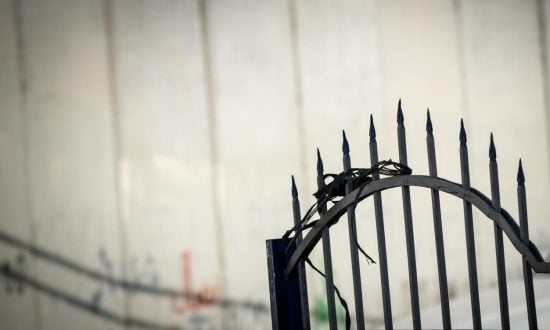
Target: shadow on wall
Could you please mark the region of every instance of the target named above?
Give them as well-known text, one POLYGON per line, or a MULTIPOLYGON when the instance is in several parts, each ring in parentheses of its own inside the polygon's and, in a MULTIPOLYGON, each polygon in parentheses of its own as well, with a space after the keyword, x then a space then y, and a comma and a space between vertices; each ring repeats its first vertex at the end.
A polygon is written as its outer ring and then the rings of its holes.
MULTIPOLYGON (((186 303, 182 306, 196 311, 200 306, 209 306, 232 310, 234 312, 240 310, 246 310, 261 318, 269 318, 269 309, 265 304, 248 301, 243 301, 219 298, 215 298, 208 294, 196 293, 167 288, 163 288, 157 285, 146 285, 136 281, 128 281, 115 278, 87 267, 65 258, 24 242, 0 230, 0 241, 13 247, 23 250, 31 255, 42 259, 65 269, 106 285, 112 290, 116 288, 131 294, 146 294, 171 299, 184 298, 186 303)), ((26 259, 24 254, 18 254, 14 263, 7 261, 0 263, 0 273, 6 278, 6 293, 23 294, 26 286, 30 287, 76 308, 83 310, 112 322, 124 325, 150 329, 182 329, 177 326, 164 325, 142 319, 122 316, 100 307, 102 292, 99 288, 90 301, 83 300, 67 292, 57 289, 42 282, 38 279, 26 275, 26 259)), ((101 252, 99 257, 105 257, 101 252)))

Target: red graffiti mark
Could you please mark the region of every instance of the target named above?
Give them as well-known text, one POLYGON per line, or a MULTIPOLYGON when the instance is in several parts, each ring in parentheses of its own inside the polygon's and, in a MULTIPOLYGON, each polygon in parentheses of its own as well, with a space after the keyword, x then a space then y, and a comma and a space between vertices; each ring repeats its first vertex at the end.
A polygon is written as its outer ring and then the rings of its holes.
POLYGON ((211 306, 213 301, 217 300, 219 297, 219 288, 217 285, 209 284, 203 284, 199 290, 193 292, 192 273, 191 252, 184 250, 181 255, 182 275, 182 280, 183 292, 190 295, 194 296, 196 297, 176 298, 171 298, 171 304, 173 312, 177 314, 183 314, 190 311, 196 311, 211 306))

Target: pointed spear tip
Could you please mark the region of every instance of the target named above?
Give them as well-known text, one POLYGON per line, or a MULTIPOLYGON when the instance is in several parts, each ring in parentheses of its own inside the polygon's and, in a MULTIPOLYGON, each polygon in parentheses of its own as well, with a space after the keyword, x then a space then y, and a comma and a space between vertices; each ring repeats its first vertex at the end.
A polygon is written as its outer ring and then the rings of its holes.
POLYGON ((427 114, 426 129, 427 133, 431 135, 433 132, 433 128, 430 113, 429 107, 427 110, 427 114))
POLYGON ((376 133, 374 123, 373 116, 371 113, 370 118, 370 124, 369 133, 370 141, 373 142, 376 140, 376 133))
POLYGON ((404 120, 403 111, 402 113, 401 99, 399 99, 398 103, 397 120, 398 124, 401 125, 403 124, 404 120))
POLYGON ((493 137, 493 133, 491 133, 490 135, 490 139, 489 156, 491 161, 495 161, 496 157, 496 150, 493 137))
POLYGON ((342 150, 344 154, 345 155, 349 154, 349 144, 346 135, 345 130, 342 130, 343 138, 342 150))
POLYGON ((517 177, 517 181, 519 186, 523 186, 525 182, 525 179, 523 170, 522 165, 522 161, 520 157, 519 162, 519 164, 517 177))
POLYGON ((292 186, 292 197, 297 199, 298 195, 297 187, 296 187, 294 175, 291 176, 292 186))
POLYGON ((460 139, 461 145, 466 145, 467 140, 466 133, 464 127, 464 123, 462 118, 461 120, 460 135, 460 139))
POLYGON ((322 176, 323 174, 324 169, 323 162, 321 157, 319 148, 317 148, 317 172, 318 176, 322 176))

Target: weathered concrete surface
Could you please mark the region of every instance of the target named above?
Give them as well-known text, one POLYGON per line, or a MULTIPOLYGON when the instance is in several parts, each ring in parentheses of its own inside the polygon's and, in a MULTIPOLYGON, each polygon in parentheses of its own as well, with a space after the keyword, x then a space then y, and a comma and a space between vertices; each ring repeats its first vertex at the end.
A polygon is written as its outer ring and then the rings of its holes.
MULTIPOLYGON (((221 292, 224 284, 223 274, 218 261, 218 253, 223 250, 216 241, 216 226, 212 204, 212 187, 209 126, 206 99, 203 56, 198 5, 194 2, 168 1, 159 2, 141 1, 117 1, 112 6, 113 27, 114 81, 113 92, 118 96, 113 110, 118 122, 117 128, 119 157, 120 193, 123 220, 127 242, 129 277, 151 284, 183 289, 182 255, 190 252, 194 290, 198 290, 204 285, 209 285, 221 292)), ((183 309, 185 302, 142 295, 133 295, 130 304, 131 314, 160 322, 189 315, 191 311, 183 309)))
POLYGON ((211 42, 215 116, 217 142, 219 146, 219 181, 217 187, 220 191, 221 201, 221 216, 223 221, 227 274, 240 274, 227 277, 227 293, 232 296, 259 299, 267 289, 267 282, 256 281, 257 277, 265 271, 266 263, 256 263, 251 260, 264 260, 264 241, 255 241, 248 238, 267 238, 276 232, 282 232, 289 223, 284 222, 290 202, 290 174, 299 170, 298 140, 298 130, 292 81, 289 22, 287 5, 283 2, 239 2, 213 1, 207 5, 211 42))
MULTIPOLYGON (((3 231, 16 235, 28 241, 32 240, 32 236, 29 214, 27 208, 27 181, 25 167, 25 137, 23 128, 25 124, 24 116, 21 110, 22 104, 21 92, 19 88, 19 78, 15 26, 14 10, 12 1, 0 1, 0 67, 0 103, 0 155, 2 164, 0 168, 0 221, 3 231)), ((9 283, 2 277, 0 295, 0 304, 2 308, 2 317, 0 317, 0 328, 11 329, 31 329, 37 321, 36 294, 24 287, 22 293, 18 289, 18 282, 9 283)), ((30 273, 34 273, 31 268, 34 264, 28 255, 24 256, 18 251, 7 246, 3 246, 0 250, 0 258, 4 261, 9 260, 15 267, 19 255, 24 258, 24 265, 30 273)))
MULTIPOLYGON (((303 210, 311 204, 315 183, 315 147, 321 148, 326 172, 341 172, 341 129, 347 130, 354 167, 369 167, 368 140, 369 114, 374 114, 380 158, 397 160, 396 101, 402 97, 411 167, 416 174, 428 173, 425 140, 425 110, 430 106, 436 140, 439 175, 460 182, 458 129, 460 117, 464 119, 468 136, 472 185, 489 195, 488 156, 489 132, 494 132, 500 170, 502 206, 517 214, 515 183, 518 157, 522 157, 526 174, 531 237, 543 250, 549 249, 548 162, 548 67, 541 47, 549 47, 539 19, 549 17, 549 1, 481 1, 337 1, 134 1, 15 1, 1 0, 0 7, 0 230, 94 269, 147 284, 184 289, 248 301, 268 302, 264 239, 280 236, 291 224, 290 175, 296 174, 303 210)), ((161 324, 247 328, 262 328, 266 316, 236 308, 224 313, 210 305, 198 306, 181 301, 113 290, 64 269, 27 256, 28 274, 91 303, 98 292, 102 295, 98 306, 128 317, 140 317, 161 324)), ((0 327, 16 328, 69 329, 78 323, 82 329, 116 326, 28 289, 23 296, 1 294, 0 327)), ((383 195, 394 316, 405 315, 410 311, 400 191, 394 190, 383 195)), ((439 303, 432 220, 429 191, 414 190, 412 195, 421 307, 439 303)), ((468 291, 462 209, 460 200, 442 195, 443 223, 451 297, 468 291)), ((496 281, 491 222, 476 214, 476 238, 480 287, 488 287, 496 281)), ((336 281, 351 302, 352 292, 346 219, 332 229, 336 281)), ((382 316, 378 267, 361 264, 367 320, 373 324, 382 316)), ((369 200, 358 208, 359 239, 370 254, 378 256, 372 204, 369 200)), ((309 271, 311 307, 323 306, 324 280, 309 271)), ((510 279, 520 275, 519 257, 506 242, 510 279)), ((19 251, 1 243, 0 258, 13 262, 19 251)), ((322 267, 318 249, 311 259, 322 267)))
MULTIPOLYGON (((117 275, 119 267, 118 225, 116 221, 110 113, 108 92, 102 5, 101 1, 29 1, 20 3, 22 47, 21 60, 24 66, 26 89, 23 102, 27 144, 23 150, 27 157, 29 192, 29 217, 36 235, 35 244, 56 254, 67 257, 93 268, 101 268, 100 251, 104 250, 117 275)), ((58 267, 54 267, 41 260, 36 265, 35 275, 50 286, 69 292, 84 300, 91 300, 97 290, 103 290, 100 305, 122 313, 120 294, 109 296, 105 288, 58 267)), ((48 329, 70 329, 77 323, 82 329, 107 328, 108 323, 87 313, 78 313, 73 308, 39 293, 41 327, 48 329)))

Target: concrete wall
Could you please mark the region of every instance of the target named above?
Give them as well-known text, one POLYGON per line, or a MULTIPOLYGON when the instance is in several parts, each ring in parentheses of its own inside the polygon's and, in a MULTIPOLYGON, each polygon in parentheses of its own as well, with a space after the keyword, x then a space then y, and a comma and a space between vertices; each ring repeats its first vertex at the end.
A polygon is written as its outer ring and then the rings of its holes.
MULTIPOLYGON (((263 240, 280 236, 291 224, 290 175, 296 176, 303 208, 310 206, 315 185, 315 148, 320 147, 327 172, 341 172, 341 129, 347 130, 354 167, 369 167, 368 130, 370 113, 375 118, 380 158, 397 160, 396 103, 403 99, 410 165, 415 173, 426 174, 425 113, 429 106, 434 124, 440 176, 459 182, 458 131, 460 118, 464 118, 468 136, 472 185, 489 196, 488 155, 489 133, 494 132, 499 162, 502 206, 517 215, 515 180, 518 158, 522 157, 526 174, 531 238, 543 250, 550 250, 549 164, 548 115, 550 108, 548 67, 550 2, 544 0, 482 1, 346 1, 100 0, 0 1, 0 259, 26 278, 25 285, 2 277, 0 328, 22 329, 89 329, 178 326, 190 328, 267 328, 269 313, 245 307, 241 303, 269 304, 263 240), (89 273, 59 265, 59 257, 102 273, 156 288, 187 290, 230 300, 227 308, 160 295, 131 292, 90 278, 89 273), (16 242, 30 244, 51 254, 47 257, 16 242)), ((400 191, 388 191, 383 196, 394 317, 410 313, 400 191)), ((439 303, 429 191, 413 189, 413 213, 422 308, 439 303)), ((467 295, 468 285, 461 200, 442 195, 444 230, 451 296, 467 295)), ((496 285, 492 224, 475 212, 476 246, 481 289, 496 285)), ((346 225, 344 220, 332 229, 336 281, 349 301, 353 300, 346 225)), ((361 263, 367 320, 375 325, 382 317, 378 268, 361 263)), ((371 200, 358 207, 359 240, 373 256, 378 256, 371 200)), ((324 280, 310 271, 310 306, 323 309, 324 280)), ((520 277, 520 257, 506 241, 509 280, 520 277)), ((322 266, 322 255, 315 249, 312 260, 322 266)), ((317 327, 327 326, 322 317, 314 317, 317 327)))

